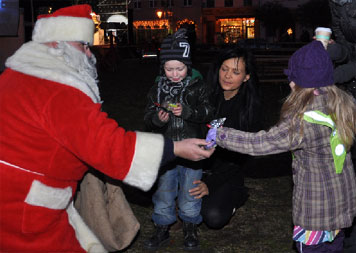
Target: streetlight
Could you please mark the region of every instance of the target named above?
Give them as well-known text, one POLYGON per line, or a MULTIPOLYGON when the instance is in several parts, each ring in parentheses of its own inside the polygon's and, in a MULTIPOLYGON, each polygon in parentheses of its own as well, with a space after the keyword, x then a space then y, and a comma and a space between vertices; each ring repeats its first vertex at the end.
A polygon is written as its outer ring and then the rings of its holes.
POLYGON ((293 33, 293 32, 292 28, 288 28, 287 31, 287 33, 290 37, 293 33))
POLYGON ((164 13, 160 10, 159 9, 156 13, 157 16, 160 20, 161 18, 163 14, 164 13))
POLYGON ((167 27, 168 29, 168 33, 171 33, 172 31, 172 26, 171 28, 172 23, 171 18, 172 20, 173 12, 169 10, 163 9, 165 10, 158 10, 157 9, 156 14, 160 21, 160 26, 163 27, 167 27))

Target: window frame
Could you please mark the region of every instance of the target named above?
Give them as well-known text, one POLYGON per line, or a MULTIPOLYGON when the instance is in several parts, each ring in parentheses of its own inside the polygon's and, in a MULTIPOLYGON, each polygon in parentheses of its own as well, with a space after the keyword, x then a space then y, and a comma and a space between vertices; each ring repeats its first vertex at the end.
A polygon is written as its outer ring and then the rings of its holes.
POLYGON ((206 7, 209 8, 215 8, 215 0, 206 0, 206 7))
POLYGON ((142 7, 142 1, 140 0, 134 0, 133 3, 133 8, 136 9, 141 9, 142 7))
POLYGON ((233 7, 234 5, 234 1, 232 0, 224 0, 224 7, 233 7))
POLYGON ((193 3, 193 1, 191 0, 184 0, 183 2, 183 6, 186 7, 191 7, 193 3))
POLYGON ((157 0, 149 0, 149 8, 157 8, 158 7, 158 3, 157 0))
POLYGON ((252 0, 243 0, 243 6, 252 6, 252 0))

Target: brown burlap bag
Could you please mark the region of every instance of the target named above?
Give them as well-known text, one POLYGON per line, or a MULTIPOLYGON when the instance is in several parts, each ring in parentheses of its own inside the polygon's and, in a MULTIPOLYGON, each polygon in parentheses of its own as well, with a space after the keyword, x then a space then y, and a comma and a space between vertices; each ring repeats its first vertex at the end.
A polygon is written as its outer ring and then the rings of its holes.
POLYGON ((130 244, 136 235, 140 227, 140 224, 134 215, 130 206, 126 199, 124 194, 120 186, 105 182, 105 183, 98 177, 90 172, 85 175, 82 181, 75 201, 75 206, 85 222, 99 239, 108 251, 115 251, 124 249, 130 244))

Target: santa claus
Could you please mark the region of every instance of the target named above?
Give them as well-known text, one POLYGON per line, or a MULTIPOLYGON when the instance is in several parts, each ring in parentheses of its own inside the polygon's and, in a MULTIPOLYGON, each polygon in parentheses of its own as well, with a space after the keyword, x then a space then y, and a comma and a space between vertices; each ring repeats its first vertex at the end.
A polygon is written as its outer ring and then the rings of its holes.
POLYGON ((90 166, 111 177, 145 190, 149 189, 155 181, 161 163, 177 156, 193 160, 199 160, 211 155, 212 151, 206 151, 200 147, 207 144, 204 140, 190 139, 179 142, 173 142, 157 134, 138 132, 128 132, 121 128, 101 110, 101 101, 96 77, 95 58, 88 47, 93 41, 94 24, 90 16, 91 10, 90 5, 78 5, 60 9, 52 14, 39 16, 34 28, 32 40, 21 47, 6 62, 6 69, 0 77, 0 216, 0 252, 102 252, 106 251, 72 206, 72 199, 78 183, 90 166))

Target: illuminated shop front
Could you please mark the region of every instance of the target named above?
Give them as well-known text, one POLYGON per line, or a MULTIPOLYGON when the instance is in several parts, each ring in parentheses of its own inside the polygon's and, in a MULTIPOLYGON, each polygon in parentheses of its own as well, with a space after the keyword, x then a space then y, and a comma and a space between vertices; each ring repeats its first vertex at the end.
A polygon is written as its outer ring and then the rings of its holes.
POLYGON ((184 20, 181 20, 177 22, 177 26, 178 28, 186 26, 194 25, 195 27, 195 22, 192 20, 186 19, 182 19, 184 20))
POLYGON ((255 18, 223 18, 221 19, 217 19, 217 24, 220 29, 219 30, 221 38, 223 41, 223 43, 235 43, 239 40, 249 38, 255 38, 255 18))
POLYGON ((180 20, 173 24, 169 19, 158 19, 154 20, 146 20, 134 21, 133 23, 135 40, 136 44, 143 44, 151 42, 151 40, 155 40, 157 42, 161 42, 167 35, 175 32, 175 30, 181 27, 195 27, 194 21, 187 19, 180 20))
POLYGON ((134 31, 134 35, 136 44, 144 44, 151 41, 153 39, 159 41, 160 41, 165 37, 166 37, 169 32, 170 27, 169 24, 169 20, 167 19, 160 19, 158 20, 146 20, 134 21, 133 23, 134 31))

